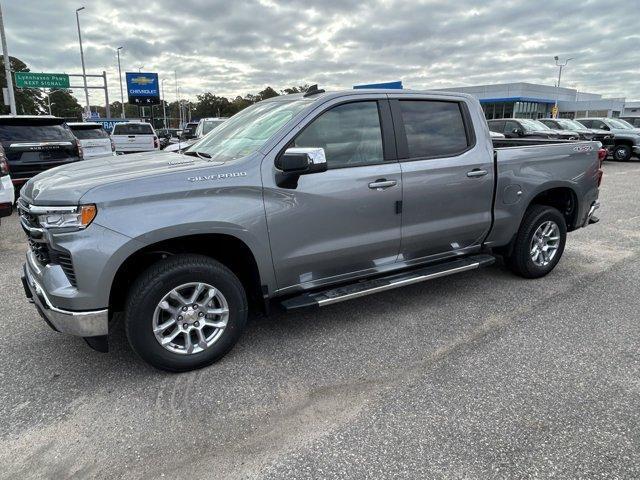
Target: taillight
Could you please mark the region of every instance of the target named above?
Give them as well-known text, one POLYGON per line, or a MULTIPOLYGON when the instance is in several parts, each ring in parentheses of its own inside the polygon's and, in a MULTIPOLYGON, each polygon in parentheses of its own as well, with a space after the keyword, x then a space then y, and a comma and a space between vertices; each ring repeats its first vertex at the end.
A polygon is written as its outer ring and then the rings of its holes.
POLYGON ((116 150, 116 146, 114 141, 111 137, 110 140, 112 152, 115 152, 116 150))
POLYGON ((81 145, 79 141, 76 142, 77 150, 77 154, 80 159, 83 159, 83 150, 81 145))
POLYGON ((157 136, 154 136, 154 148, 159 148, 159 140, 157 136))
POLYGON ((606 149, 604 148, 600 148, 598 151, 598 158, 600 161, 600 165, 601 167, 606 158, 608 153, 606 149))

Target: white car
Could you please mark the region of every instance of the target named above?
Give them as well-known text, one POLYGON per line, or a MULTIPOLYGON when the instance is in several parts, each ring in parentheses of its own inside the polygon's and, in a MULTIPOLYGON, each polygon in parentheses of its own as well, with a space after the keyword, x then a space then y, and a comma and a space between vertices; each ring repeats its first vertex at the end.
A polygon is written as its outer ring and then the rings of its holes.
POLYGON ((157 135, 151 124, 144 122, 122 122, 114 125, 111 137, 114 142, 117 153, 130 153, 160 150, 160 143, 157 135))
POLYGON ((210 117, 208 118, 204 118, 199 121, 195 131, 195 137, 187 140, 181 140, 177 143, 173 143, 166 147, 163 151, 176 152, 180 152, 185 150, 214 129, 228 119, 225 117, 210 117))
POLYGON ((115 155, 115 144, 101 124, 90 122, 80 122, 76 123, 67 123, 67 125, 78 140, 83 150, 83 155, 85 159, 98 157, 115 155))
POLYGON ((9 174, 9 168, 5 157, 4 150, 0 150, 0 218, 11 215, 15 198, 14 188, 13 183, 9 174))

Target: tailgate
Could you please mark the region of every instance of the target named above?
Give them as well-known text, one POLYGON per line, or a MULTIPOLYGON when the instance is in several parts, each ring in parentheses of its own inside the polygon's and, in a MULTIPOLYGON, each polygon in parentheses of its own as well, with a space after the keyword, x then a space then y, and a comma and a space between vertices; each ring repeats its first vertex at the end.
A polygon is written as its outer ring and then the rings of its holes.
POLYGON ((154 150, 155 147, 154 142, 154 135, 135 135, 113 135, 113 139, 116 146, 116 150, 120 152, 145 151, 154 150))

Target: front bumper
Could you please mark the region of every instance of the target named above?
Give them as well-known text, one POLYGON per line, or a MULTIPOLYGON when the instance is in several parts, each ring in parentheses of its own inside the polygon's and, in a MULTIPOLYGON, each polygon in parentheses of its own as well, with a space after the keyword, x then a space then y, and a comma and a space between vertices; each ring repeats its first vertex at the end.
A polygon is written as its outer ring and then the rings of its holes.
POLYGON ((108 309, 89 311, 70 311, 57 308, 52 304, 44 290, 34 278, 33 274, 29 272, 29 268, 26 263, 23 267, 23 272, 22 281, 26 295, 30 302, 34 303, 38 311, 51 328, 59 332, 82 337, 94 337, 107 335, 108 331, 108 309))

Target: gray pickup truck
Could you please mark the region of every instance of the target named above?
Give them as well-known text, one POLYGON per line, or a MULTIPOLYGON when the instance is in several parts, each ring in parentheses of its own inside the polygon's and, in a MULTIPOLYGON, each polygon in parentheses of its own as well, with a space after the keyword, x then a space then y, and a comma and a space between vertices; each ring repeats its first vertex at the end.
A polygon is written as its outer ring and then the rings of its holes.
POLYGON ((489 265, 500 254, 514 273, 527 278, 543 277, 556 266, 564 250, 567 233, 594 222, 602 173, 598 142, 492 140, 479 102, 464 94, 387 90, 358 90, 329 93, 313 88, 306 93, 264 100, 240 112, 194 145, 187 154, 152 152, 93 160, 44 172, 27 183, 19 200, 20 219, 30 245, 22 278, 26 294, 53 329, 85 338, 94 349, 106 351, 109 326, 115 312, 124 312, 124 326, 131 346, 145 361, 164 370, 183 371, 206 366, 224 356, 237 342, 251 308, 267 310, 277 305, 289 310, 325 305, 489 265))

